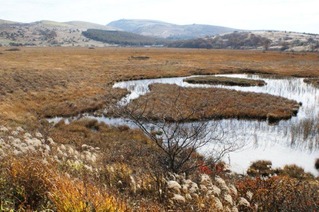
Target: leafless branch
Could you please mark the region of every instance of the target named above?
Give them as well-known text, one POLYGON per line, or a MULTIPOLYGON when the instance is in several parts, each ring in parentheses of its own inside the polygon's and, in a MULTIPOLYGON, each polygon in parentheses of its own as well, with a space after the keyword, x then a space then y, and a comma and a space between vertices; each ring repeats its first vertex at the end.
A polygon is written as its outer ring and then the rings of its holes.
POLYGON ((219 160, 226 154, 240 148, 235 143, 224 139, 224 131, 217 121, 209 121, 205 120, 205 109, 208 105, 207 100, 198 103, 196 107, 185 109, 188 105, 180 105, 191 100, 191 97, 184 94, 181 87, 174 98, 160 98, 156 99, 149 96, 144 96, 143 99, 136 99, 126 105, 121 104, 117 104, 115 111, 121 116, 131 120, 163 151, 161 163, 168 171, 179 173, 188 171, 199 165, 196 157, 197 150, 206 146, 211 150, 211 156, 215 162, 219 160), (199 121, 193 121, 194 116, 203 118, 199 121), (161 106, 160 110, 155 109, 159 100, 161 106), (166 111, 173 112, 173 116, 168 116, 166 111))

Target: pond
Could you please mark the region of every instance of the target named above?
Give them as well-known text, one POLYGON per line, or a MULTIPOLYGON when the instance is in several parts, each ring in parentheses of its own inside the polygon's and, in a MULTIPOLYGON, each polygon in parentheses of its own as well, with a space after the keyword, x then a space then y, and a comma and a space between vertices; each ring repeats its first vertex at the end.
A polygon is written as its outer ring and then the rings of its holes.
MULTIPOLYGON (((224 159, 226 163, 229 163, 231 170, 240 173, 244 173, 252 162, 258 160, 268 160, 272 161, 274 167, 281 167, 287 164, 295 164, 316 175, 318 174, 314 167, 315 158, 319 158, 319 135, 318 131, 319 99, 319 94, 318 89, 308 84, 304 83, 302 78, 295 78, 291 77, 285 78, 273 78, 264 76, 243 74, 225 74, 220 76, 254 79, 264 80, 267 84, 264 86, 247 87, 215 85, 191 84, 183 81, 186 77, 135 80, 117 83, 112 87, 127 89, 130 93, 118 103, 124 105, 130 101, 149 92, 149 85, 155 83, 175 84, 186 87, 200 87, 204 88, 211 87, 218 87, 250 92, 266 93, 291 99, 303 103, 297 115, 289 120, 281 121, 275 125, 271 125, 264 121, 228 119, 211 121, 212 125, 217 122, 224 134, 223 138, 236 142, 246 144, 240 150, 227 154, 224 159)), ((128 120, 88 116, 109 124, 118 125, 125 124, 133 127, 133 124, 128 120)), ((208 154, 211 147, 208 145, 199 150, 204 154, 208 154)))

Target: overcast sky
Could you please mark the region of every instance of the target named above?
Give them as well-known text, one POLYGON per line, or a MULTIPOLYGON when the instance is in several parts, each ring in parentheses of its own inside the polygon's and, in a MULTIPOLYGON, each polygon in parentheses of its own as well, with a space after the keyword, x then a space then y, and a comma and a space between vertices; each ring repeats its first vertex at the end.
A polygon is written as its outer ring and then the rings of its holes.
POLYGON ((98 23, 104 25, 112 21, 120 19, 150 19, 163 21, 178 24, 206 24, 230 27, 241 29, 267 29, 292 31, 314 33, 319 33, 319 0, 214 0, 197 0, 193 1, 181 0, 0 0, 0 19, 24 22, 30 22, 42 20, 50 20, 63 22, 77 20, 98 23))

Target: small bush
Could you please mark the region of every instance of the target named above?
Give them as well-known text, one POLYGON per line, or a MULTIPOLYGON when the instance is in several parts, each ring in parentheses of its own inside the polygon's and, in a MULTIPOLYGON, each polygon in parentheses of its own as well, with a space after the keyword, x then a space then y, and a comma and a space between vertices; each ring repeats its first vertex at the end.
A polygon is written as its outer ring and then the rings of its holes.
POLYGON ((306 173, 303 168, 300 167, 296 165, 286 165, 282 170, 280 174, 280 175, 284 175, 288 176, 292 178, 301 179, 312 179, 315 177, 310 173, 306 173))
POLYGON ((274 170, 272 168, 272 162, 270 161, 262 160, 258 160, 260 161, 253 162, 250 166, 247 171, 247 174, 250 176, 258 177, 263 176, 269 176, 273 174, 274 174, 274 170))
POLYGON ((20 51, 20 49, 18 48, 11 48, 9 49, 4 50, 6 51, 20 51))
POLYGON ((130 59, 128 60, 147 60, 151 58, 148 56, 132 56, 128 58, 130 59))
POLYGON ((319 211, 319 196, 318 192, 319 186, 317 182, 304 180, 304 181, 288 177, 283 177, 270 177, 269 179, 253 178, 248 177, 237 181, 236 186, 240 195, 244 196, 249 194, 250 199, 250 203, 258 208, 258 211, 319 211))
POLYGON ((319 172, 319 159, 316 159, 315 166, 315 167, 319 172))

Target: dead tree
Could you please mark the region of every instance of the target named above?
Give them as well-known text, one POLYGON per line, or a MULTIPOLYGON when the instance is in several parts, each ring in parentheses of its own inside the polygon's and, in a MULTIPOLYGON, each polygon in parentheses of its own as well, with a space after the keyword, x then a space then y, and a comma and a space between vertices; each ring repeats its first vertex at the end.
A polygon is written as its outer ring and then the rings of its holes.
POLYGON ((180 87, 172 93, 168 94, 161 94, 161 97, 148 94, 132 101, 128 105, 117 104, 114 111, 119 115, 125 118, 132 120, 138 128, 142 130, 147 137, 160 149, 160 154, 158 161, 165 170, 176 173, 188 173, 195 169, 205 161, 204 157, 198 154, 198 150, 207 145, 209 149, 209 153, 210 163, 216 163, 226 154, 234 151, 241 147, 236 142, 228 140, 224 137, 224 132, 221 125, 216 121, 208 121, 205 115, 205 107, 209 107, 208 101, 204 100, 196 103, 196 106, 187 104, 191 102, 192 97, 187 95, 183 92, 183 88, 180 87))

